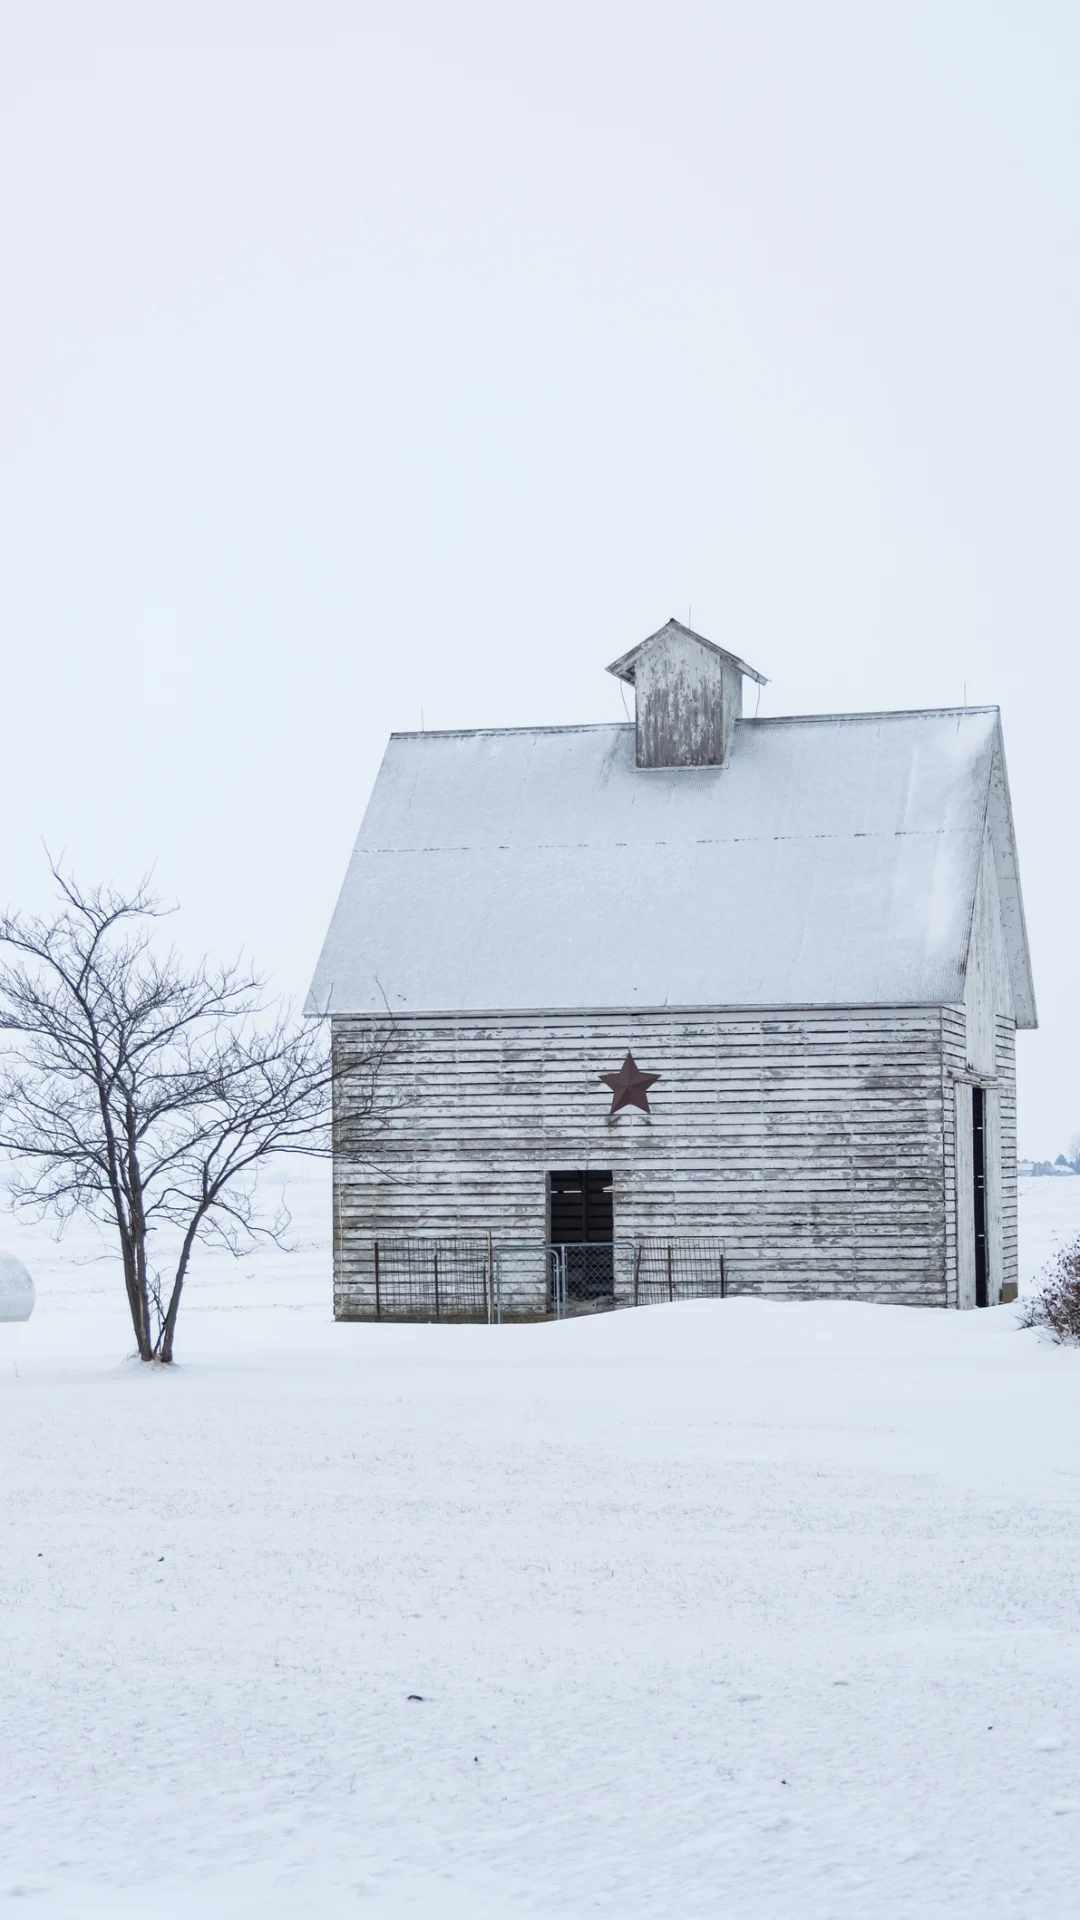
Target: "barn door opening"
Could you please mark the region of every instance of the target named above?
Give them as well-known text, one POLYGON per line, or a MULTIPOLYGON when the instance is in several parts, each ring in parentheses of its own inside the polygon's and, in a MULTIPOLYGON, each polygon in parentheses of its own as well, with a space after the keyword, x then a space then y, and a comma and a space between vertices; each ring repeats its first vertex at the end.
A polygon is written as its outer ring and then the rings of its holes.
POLYGON ((1001 1190, 1001 1139, 998 1089, 959 1081, 956 1086, 955 1193, 957 1304, 961 1309, 996 1305, 1000 1296, 1003 1252, 1003 1235, 1001 1190))
POLYGON ((971 1095, 972 1113, 972 1189, 973 1209, 975 1306, 984 1309, 988 1304, 988 1275, 987 1136, 986 1093, 982 1086, 973 1086, 971 1095))
POLYGON ((549 1175, 549 1238, 553 1246, 564 1249, 563 1257, 567 1308, 572 1312, 605 1307, 614 1303, 614 1254, 613 1176, 611 1171, 589 1170, 556 1170, 549 1175))

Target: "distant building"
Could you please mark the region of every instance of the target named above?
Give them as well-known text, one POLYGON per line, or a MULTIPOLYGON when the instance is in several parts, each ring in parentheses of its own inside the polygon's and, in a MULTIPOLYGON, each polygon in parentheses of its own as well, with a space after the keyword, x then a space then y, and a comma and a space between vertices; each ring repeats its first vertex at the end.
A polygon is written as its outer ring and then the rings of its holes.
POLYGON ((335 1160, 335 1309, 340 1317, 481 1311, 461 1275, 480 1272, 489 1241, 507 1276, 506 1311, 533 1316, 564 1308, 631 1303, 643 1274, 690 1292, 722 1246, 727 1290, 783 1298, 832 1297, 964 1307, 994 1303, 1016 1283, 1015 1030, 1037 1024, 999 716, 996 707, 761 719, 742 717, 743 681, 761 674, 673 619, 608 669, 635 691, 635 724, 394 734, 387 748, 312 986, 307 1011, 330 1019, 340 1071, 335 1160), (374 1165, 351 1148, 349 1064, 372 1025, 397 1029, 384 1077, 391 1106, 374 1165), (412 1261, 434 1280, 411 1294, 386 1288, 412 1261), (549 1247, 577 1249, 552 1264, 549 1247))

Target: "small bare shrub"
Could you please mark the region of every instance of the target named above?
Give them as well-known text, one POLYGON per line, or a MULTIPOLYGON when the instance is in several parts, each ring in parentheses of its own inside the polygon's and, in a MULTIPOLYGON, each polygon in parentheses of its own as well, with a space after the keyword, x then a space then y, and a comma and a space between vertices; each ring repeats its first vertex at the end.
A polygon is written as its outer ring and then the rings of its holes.
POLYGON ((1021 1325, 1044 1327, 1056 1342, 1064 1344, 1080 1344, 1080 1239, 1070 1246, 1061 1249, 1048 1269, 1045 1281, 1039 1292, 1025 1302, 1021 1325))

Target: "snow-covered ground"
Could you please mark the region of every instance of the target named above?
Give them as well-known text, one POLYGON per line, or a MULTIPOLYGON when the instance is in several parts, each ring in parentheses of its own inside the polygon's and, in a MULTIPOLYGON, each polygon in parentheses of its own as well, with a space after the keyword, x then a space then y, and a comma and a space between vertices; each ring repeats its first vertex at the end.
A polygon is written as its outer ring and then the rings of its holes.
POLYGON ((1026 1178, 1019 1182, 1019 1224, 1021 1292, 1031 1292, 1059 1246, 1074 1243, 1080 1236, 1080 1177, 1063 1175, 1026 1178))
MULTIPOLYGON (((33 1262, 41 1303, 27 1326, 0 1326, 4 1642, 0 1909, 39 1916, 427 1920, 611 1914, 626 1920, 885 1920, 935 1916, 1056 1920, 1080 1909, 1078 1522, 1080 1518, 1080 1357, 1017 1328, 1014 1308, 960 1316, 842 1304, 696 1303, 555 1326, 493 1329, 334 1326, 329 1318, 322 1173, 298 1183, 297 1224, 307 1250, 210 1270, 192 1289, 173 1373, 135 1367, 113 1275, 4 1222, 0 1240, 33 1262)), ((1028 1181, 1021 1204, 1027 1272, 1080 1229, 1080 1181, 1028 1181)))

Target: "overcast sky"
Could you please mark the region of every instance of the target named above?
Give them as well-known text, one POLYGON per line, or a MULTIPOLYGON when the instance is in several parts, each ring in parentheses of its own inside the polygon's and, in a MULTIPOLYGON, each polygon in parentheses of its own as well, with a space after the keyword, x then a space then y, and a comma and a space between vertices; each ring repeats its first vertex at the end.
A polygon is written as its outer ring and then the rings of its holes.
POLYGON ((99 0, 6 7, 0 54, 0 170, 3 234, 0 616, 6 645, 5 892, 14 903, 42 902, 42 835, 86 876, 130 879, 155 861, 161 888, 182 902, 185 946, 251 950, 295 996, 305 991, 387 733, 396 727, 520 724, 623 718, 606 663, 674 613, 770 675, 761 713, 1001 703, 1043 1030, 1020 1040, 1022 1150, 1055 1154, 1080 1127, 1078 817, 1080 12, 1068 4, 782 0, 364 5, 361 0, 99 0))

